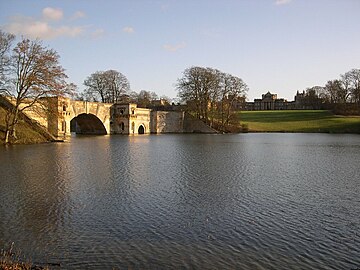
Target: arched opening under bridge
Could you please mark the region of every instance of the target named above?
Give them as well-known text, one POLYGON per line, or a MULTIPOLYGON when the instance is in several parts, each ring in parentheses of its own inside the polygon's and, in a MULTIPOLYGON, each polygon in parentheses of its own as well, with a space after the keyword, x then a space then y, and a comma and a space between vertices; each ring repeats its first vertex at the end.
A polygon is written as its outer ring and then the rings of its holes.
POLYGON ((92 114, 87 114, 83 113, 72 119, 70 123, 70 128, 71 132, 75 132, 77 134, 98 135, 103 135, 107 134, 105 127, 101 120, 96 116, 92 114))

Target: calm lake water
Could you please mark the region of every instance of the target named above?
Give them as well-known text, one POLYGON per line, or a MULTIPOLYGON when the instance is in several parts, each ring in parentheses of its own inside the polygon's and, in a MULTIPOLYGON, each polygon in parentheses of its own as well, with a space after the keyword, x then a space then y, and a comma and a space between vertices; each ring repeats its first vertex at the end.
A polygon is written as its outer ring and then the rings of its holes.
POLYGON ((23 255, 39 263, 61 263, 61 269, 304 269, 360 269, 360 135, 302 134, 239 134, 233 135, 166 135, 74 137, 68 143, 0 147, 0 248, 7 247, 12 241, 23 255))

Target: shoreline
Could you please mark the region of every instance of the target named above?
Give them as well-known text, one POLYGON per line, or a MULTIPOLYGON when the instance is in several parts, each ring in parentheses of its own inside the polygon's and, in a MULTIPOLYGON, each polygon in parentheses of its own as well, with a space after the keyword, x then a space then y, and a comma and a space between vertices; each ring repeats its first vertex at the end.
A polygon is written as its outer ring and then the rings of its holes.
MULTIPOLYGON (((259 133, 267 134, 265 133, 273 134, 277 133, 282 134, 321 134, 342 135, 360 135, 360 133, 354 132, 344 132, 322 131, 311 132, 297 131, 280 131, 282 130, 274 131, 262 131, 250 130, 246 132, 230 133, 221 133, 211 134, 214 135, 224 135, 245 134, 261 134, 259 133)), ((64 143, 68 141, 66 140, 61 139, 63 140, 42 141, 44 142, 33 141, 35 142, 27 141, 22 143, 15 142, 17 143, 8 144, 4 144, 4 140, 0 140, 0 145, 1 143, 4 147, 18 145, 28 145, 45 144, 60 143, 64 143)), ((179 134, 189 135, 196 134, 200 134, 209 135, 209 133, 172 133, 170 134, 166 134, 164 135, 179 134)), ((158 135, 156 134, 148 134, 144 135, 138 135, 141 136, 145 136, 158 135)), ((99 136, 109 136, 107 135, 94 135, 94 137, 99 136)), ((122 135, 116 134, 116 136, 130 136, 128 135, 122 135)))

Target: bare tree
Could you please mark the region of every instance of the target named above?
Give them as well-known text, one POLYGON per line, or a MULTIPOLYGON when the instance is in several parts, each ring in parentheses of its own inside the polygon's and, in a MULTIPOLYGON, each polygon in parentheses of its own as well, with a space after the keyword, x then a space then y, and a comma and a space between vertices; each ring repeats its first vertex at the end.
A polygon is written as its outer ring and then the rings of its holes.
POLYGON ((18 122, 20 113, 40 102, 41 98, 58 95, 64 95, 73 89, 73 85, 68 85, 65 80, 67 77, 62 67, 59 63, 59 56, 56 51, 47 48, 42 45, 41 41, 37 40, 31 40, 23 38, 15 47, 12 52, 9 62, 8 68, 6 94, 12 97, 14 105, 8 112, 6 117, 5 143, 9 143, 11 137, 16 138, 15 134, 16 126, 18 122))
POLYGON ((304 98, 302 102, 306 109, 311 109, 316 110, 314 109, 319 109, 322 107, 322 103, 325 103, 327 100, 326 95, 324 95, 324 87, 318 86, 314 86, 306 89, 304 98))
POLYGON ((177 87, 179 96, 182 101, 186 102, 190 109, 194 111, 199 119, 203 119, 206 123, 209 121, 209 114, 211 110, 214 106, 214 100, 215 102, 217 97, 219 86, 219 78, 217 75, 218 71, 210 68, 196 67, 192 67, 185 70, 182 78, 178 79, 177 87))
POLYGON ((86 87, 84 95, 84 97, 88 99, 93 99, 87 101, 99 101, 99 96, 101 102, 106 102, 106 85, 104 77, 102 76, 103 72, 97 71, 85 79, 84 84, 86 87))
POLYGON ((220 92, 221 96, 220 103, 221 124, 223 128, 229 124, 232 115, 232 111, 236 102, 241 98, 245 96, 246 92, 248 89, 247 85, 243 81, 243 80, 235 76, 225 73, 220 74, 221 78, 221 85, 220 92))
POLYGON ((328 94, 330 98, 330 103, 335 104, 341 103, 345 103, 348 97, 349 93, 348 94, 348 89, 344 88, 343 83, 341 80, 329 80, 325 86, 326 91, 328 94))
POLYGON ((137 95, 135 102, 137 103, 139 107, 149 107, 153 101, 158 99, 158 95, 154 92, 153 91, 141 90, 137 95))
POLYGON ((14 35, 7 33, 3 32, 0 28, 0 94, 5 92, 6 82, 6 74, 9 70, 10 58, 10 49, 15 37, 14 35))
POLYGON ((122 95, 126 94, 130 89, 130 87, 129 83, 127 79, 124 75, 117 71, 113 70, 109 70, 104 72, 104 74, 107 87, 108 85, 109 101, 112 103, 116 103, 120 101, 121 101, 121 99, 122 95))
POLYGON ((222 128, 228 125, 233 114, 234 103, 241 97, 244 96, 248 88, 246 84, 238 77, 224 73, 216 69, 199 67, 192 67, 185 70, 182 78, 179 79, 177 85, 179 99, 187 103, 188 109, 194 112, 199 119, 203 119, 205 122, 213 124, 215 120, 220 122, 222 128))
POLYGON ((342 78, 346 79, 349 89, 352 100, 354 102, 360 105, 360 69, 353 69, 343 75, 342 74, 342 78))
POLYGON ((121 101, 122 97, 129 92, 130 88, 129 82, 125 76, 121 73, 117 71, 113 70, 109 70, 105 71, 98 71, 90 75, 84 82, 86 88, 84 96, 90 98, 94 101, 100 101, 106 103, 116 103, 121 101))

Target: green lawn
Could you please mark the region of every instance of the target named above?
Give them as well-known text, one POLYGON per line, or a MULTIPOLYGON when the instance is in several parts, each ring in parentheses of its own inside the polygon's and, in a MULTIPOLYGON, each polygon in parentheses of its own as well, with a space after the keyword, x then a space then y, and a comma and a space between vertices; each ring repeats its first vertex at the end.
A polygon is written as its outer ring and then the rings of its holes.
POLYGON ((239 112, 240 116, 240 120, 242 124, 247 124, 250 132, 317 132, 340 133, 360 133, 360 116, 340 116, 332 114, 330 111, 320 110, 289 110, 285 111, 247 111, 239 112))

